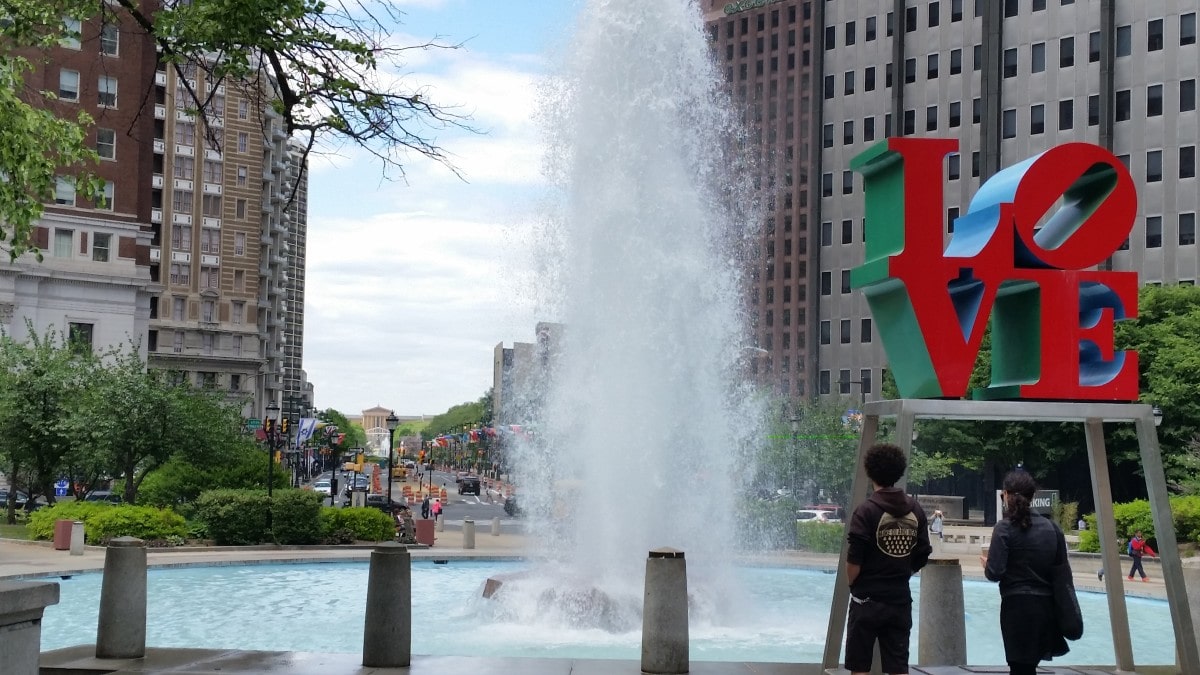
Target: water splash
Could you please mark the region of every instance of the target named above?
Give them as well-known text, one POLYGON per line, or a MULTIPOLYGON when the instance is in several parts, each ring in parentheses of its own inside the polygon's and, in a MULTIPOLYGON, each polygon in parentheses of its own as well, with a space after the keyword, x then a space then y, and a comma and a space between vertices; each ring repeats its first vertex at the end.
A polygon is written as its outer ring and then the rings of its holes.
MULTIPOLYGON (((536 553, 565 562, 572 571, 559 579, 586 579, 606 596, 596 600, 587 589, 569 592, 573 604, 592 596, 599 615, 621 614, 631 599, 639 606, 647 550, 666 545, 686 551, 690 570, 718 582, 734 539, 733 510, 749 438, 755 435, 759 414, 739 376, 745 375, 745 333, 740 301, 742 249, 756 219, 747 187, 751 173, 738 158, 739 129, 712 62, 699 7, 684 0, 593 0, 584 6, 575 40, 558 77, 545 87, 545 115, 551 143, 547 172, 562 198, 545 232, 546 259, 557 261, 555 311, 563 326, 538 341, 545 377, 530 396, 534 437, 519 448, 516 461, 522 506, 531 510, 530 529, 542 546, 536 553)), ((694 597, 694 604, 720 604, 694 597)))

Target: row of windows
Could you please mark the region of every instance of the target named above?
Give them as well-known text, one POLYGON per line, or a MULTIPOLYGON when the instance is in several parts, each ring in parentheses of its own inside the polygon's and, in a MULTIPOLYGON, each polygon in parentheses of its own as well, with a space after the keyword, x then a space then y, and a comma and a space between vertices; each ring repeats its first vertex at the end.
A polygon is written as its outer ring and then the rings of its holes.
MULTIPOLYGON (((204 254, 221 255, 221 230, 213 228, 200 228, 199 251, 204 254)), ((172 229, 172 249, 182 252, 190 252, 192 248, 192 226, 183 224, 173 224, 172 229)), ((246 233, 236 232, 234 238, 233 255, 242 256, 246 254, 246 233)))
MULTIPOLYGON (((734 39, 735 33, 745 36, 750 32, 750 17, 743 17, 739 20, 731 19, 724 22, 725 39, 734 39)), ((779 10, 771 10, 770 15, 770 28, 779 28, 782 16, 779 10)), ((767 15, 765 12, 756 16, 756 29, 761 32, 767 29, 767 15)), ((796 6, 786 7, 786 24, 795 24, 797 20, 796 6)), ((805 21, 812 19, 812 9, 810 0, 803 3, 802 16, 805 21)), ((719 27, 714 23, 709 29, 711 38, 714 42, 718 39, 719 27)))
POLYGON ((78 231, 67 228, 54 228, 52 251, 53 256, 59 258, 76 258, 76 242, 79 241, 79 255, 88 258, 96 262, 109 262, 112 255, 112 235, 108 233, 78 231), (90 251, 88 250, 85 242, 90 242, 90 251))
MULTIPOLYGON (((177 122, 174 126, 174 142, 180 145, 195 146, 196 124, 188 122, 177 122)), ((207 128, 207 144, 213 149, 219 152, 224 148, 224 130, 220 128, 211 128, 207 128)), ((236 136, 236 144, 237 152, 244 153, 249 152, 249 134, 245 132, 238 132, 236 136)))
MULTIPOLYGON (((203 388, 212 388, 216 386, 217 380, 217 373, 209 372, 197 372, 196 377, 196 386, 203 388)), ((213 355, 217 336, 213 333, 203 332, 201 338, 200 353, 206 355, 213 355)), ((237 357, 242 355, 242 349, 243 336, 238 335, 225 336, 227 340, 227 350, 237 357)), ((184 344, 185 332, 177 330, 174 333, 170 352, 178 354, 184 353, 184 344)), ((241 391, 241 374, 230 374, 230 391, 241 391)), ((158 351, 157 331, 151 331, 149 351, 158 351)), ((170 381, 174 384, 181 384, 186 380, 183 372, 175 371, 170 381)))
MULTIPOLYGON (((171 263, 169 271, 170 284, 174 286, 191 286, 191 263, 171 263)), ((220 285, 220 271, 218 267, 212 266, 202 266, 199 289, 218 289, 220 285)), ((245 270, 233 270, 233 291, 240 292, 245 291, 245 270)))
MULTIPOLYGON (((68 176, 56 176, 54 201, 55 205, 77 207, 77 192, 75 178, 68 176)), ((106 181, 94 201, 94 208, 100 210, 111 211, 115 210, 115 193, 114 184, 106 181)))
MULTIPOLYGON (((114 23, 106 22, 101 25, 99 36, 99 53, 108 56, 119 56, 119 26, 114 23)), ((60 43, 61 47, 77 50, 81 49, 82 27, 81 20, 74 18, 64 18, 64 36, 60 43)))
MULTIPOLYGON (((1178 213, 1177 222, 1177 241, 1180 246, 1194 245, 1196 241, 1196 214, 1192 212, 1178 213)), ((1145 249, 1161 248, 1163 239, 1163 225, 1161 216, 1147 216, 1145 223, 1145 249)), ((1128 242, 1120 248, 1124 250, 1128 248, 1128 242)))
MULTIPOLYGON (((230 301, 230 320, 233 325, 240 325, 244 323, 246 314, 246 301, 230 301)), ((187 298, 174 296, 171 299, 171 319, 175 321, 184 321, 187 298)), ((207 323, 216 323, 216 302, 212 300, 205 300, 201 302, 200 321, 207 323)))
MULTIPOLYGON (((64 68, 59 70, 58 100, 78 103, 80 99, 80 75, 79 71, 64 68)), ((100 75, 97 80, 97 104, 102 107, 117 108, 117 99, 118 81, 114 76, 100 75)))
MULTIPOLYGON (((871 343, 873 339, 872 336, 872 320, 869 318, 864 318, 860 320, 860 330, 859 341, 862 343, 871 343)), ((850 344, 852 333, 852 320, 843 318, 840 322, 840 344, 850 344)), ((820 323, 820 343, 823 345, 831 344, 831 321, 823 319, 820 323)))
MULTIPOLYGON (((851 394, 853 385, 857 384, 860 388, 860 392, 863 396, 873 393, 872 369, 860 369, 859 380, 851 380, 851 369, 839 369, 839 378, 837 382, 839 394, 846 395, 851 394)), ((818 393, 824 395, 831 394, 831 370, 826 370, 819 370, 818 393)))

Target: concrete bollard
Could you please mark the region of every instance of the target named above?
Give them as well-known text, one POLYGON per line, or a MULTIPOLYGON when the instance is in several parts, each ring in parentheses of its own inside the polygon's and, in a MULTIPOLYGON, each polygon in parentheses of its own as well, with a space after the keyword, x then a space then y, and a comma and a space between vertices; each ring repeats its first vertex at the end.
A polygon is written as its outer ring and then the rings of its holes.
POLYGON ((85 537, 85 530, 84 523, 80 521, 73 521, 70 536, 70 555, 77 556, 82 556, 84 553, 85 537))
POLYGON ((942 559, 931 559, 921 572, 917 666, 960 666, 967 663, 967 658, 962 568, 957 558, 942 559))
POLYGON ((141 540, 131 537, 118 537, 109 542, 106 552, 101 591, 96 649, 96 658, 144 658, 146 649, 147 597, 147 563, 145 543, 141 540))
POLYGON ((684 552, 669 548, 650 550, 646 566, 642 635, 641 669, 643 673, 674 675, 689 672, 689 636, 687 578, 684 552))
POLYGON ((491 525, 491 536, 500 536, 501 532, 501 522, 499 517, 493 517, 491 525))
POLYGON ((405 546, 394 543, 386 543, 377 547, 371 554, 367 592, 362 666, 370 668, 407 668, 411 663, 411 564, 410 553, 405 546))
POLYGON ((0 581, 0 662, 6 675, 38 675, 40 669, 41 637, 42 618, 45 607, 59 602, 59 587, 58 583, 17 581, 0 581))
POLYGON ((443 532, 444 530, 445 520, 444 516, 440 516, 435 519, 435 530, 438 532, 443 532))
POLYGON ((463 549, 475 549, 475 539, 476 531, 475 522, 469 518, 463 521, 463 549))

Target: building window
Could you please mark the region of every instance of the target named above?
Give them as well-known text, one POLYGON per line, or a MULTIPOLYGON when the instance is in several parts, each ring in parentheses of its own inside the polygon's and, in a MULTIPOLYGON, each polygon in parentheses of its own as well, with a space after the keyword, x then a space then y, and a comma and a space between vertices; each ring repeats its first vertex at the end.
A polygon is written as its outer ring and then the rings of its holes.
POLYGON ((238 100, 238 119, 245 120, 249 118, 249 102, 245 97, 238 100))
POLYGON ((875 126, 873 117, 868 117, 863 119, 863 138, 864 142, 869 142, 874 140, 875 134, 875 126))
POLYGON ((1044 133, 1045 120, 1044 105, 1038 104, 1031 107, 1030 114, 1031 135, 1038 135, 1044 133))
POLYGON ((1088 100, 1088 126, 1096 126, 1099 124, 1100 108, 1098 95, 1089 95, 1088 100))
POLYGON ((960 177, 960 155, 957 153, 953 153, 947 156, 948 170, 948 180, 958 180, 960 177))
POLYGON ((977 44, 973 46, 973 71, 982 71, 982 46, 977 44))
MULTIPOLYGON (((856 43, 856 26, 854 21, 850 21, 845 26, 844 32, 845 38, 844 43, 847 47, 856 43)), ((777 35, 772 37, 777 38, 777 35)))
MULTIPOLYGON (((241 390, 241 374, 234 373, 230 375, 230 391, 236 392, 241 390)), ((234 336, 235 350, 234 348, 235 354, 240 354, 240 336, 234 336)))
POLYGON ((827 320, 822 320, 820 323, 820 343, 823 345, 828 345, 831 341, 831 322, 827 320))
POLYGON ((243 324, 245 315, 245 302, 241 301, 235 301, 231 303, 231 320, 234 325, 239 325, 243 324))
POLYGON ((1151 85, 1147 87, 1147 116, 1161 116, 1163 111, 1163 86, 1161 85, 1151 85))
POLYGON ((63 47, 76 50, 80 49, 81 23, 79 19, 66 17, 63 20, 63 36, 58 43, 63 47))
POLYGON ((877 20, 875 16, 866 17, 865 30, 865 41, 872 41, 876 39, 877 35, 877 20))
POLYGON ((841 279, 840 290, 841 294, 847 294, 851 292, 851 277, 850 270, 842 270, 840 274, 841 279))
POLYGON ((872 320, 869 318, 865 318, 861 320, 860 327, 860 342, 864 343, 868 343, 872 342, 872 320))
POLYGON ((1016 109, 1003 110, 1002 119, 1002 130, 1003 138, 1010 139, 1016 137, 1016 127, 1017 113, 1016 109))
POLYGON ((76 200, 76 193, 74 181, 72 178, 64 176, 56 176, 55 181, 55 204, 70 206, 75 206, 76 200))
POLYGON ((1196 88, 1194 79, 1189 79, 1180 81, 1179 94, 1180 103, 1179 108, 1181 112, 1193 111, 1196 107, 1196 88))
POLYGON ((1131 90, 1122 90, 1116 92, 1115 105, 1115 113, 1116 121, 1128 121, 1131 117, 1131 90))
POLYGON ((203 175, 204 181, 211 183, 220 183, 222 180, 223 166, 222 162, 206 159, 203 163, 203 175))
POLYGON ((981 159, 979 151, 973 151, 971 156, 972 164, 972 177, 979 177, 981 172, 981 159))
POLYGON ((1097 62, 1100 60, 1101 42, 1101 37, 1100 32, 1097 31, 1089 33, 1089 62, 1097 62))
POLYGON ((192 213, 193 192, 185 190, 173 190, 172 208, 174 213, 181 214, 188 214, 192 213))
POLYGON ((937 128, 937 106, 928 106, 927 110, 926 131, 935 131, 937 128))
POLYGON ((832 275, 832 271, 822 271, 820 278, 820 295, 825 296, 831 296, 832 275))
POLYGON ((103 233, 94 233, 92 245, 92 260, 99 262, 108 262, 110 254, 111 234, 103 233))
POLYGON ((233 287, 235 291, 245 291, 245 275, 243 270, 235 270, 233 277, 233 287))
POLYGON ((247 185, 248 173, 248 167, 241 165, 237 166, 236 181, 236 185, 239 187, 244 187, 247 185))
POLYGON ((844 75, 844 95, 851 95, 854 93, 855 83, 855 75, 854 71, 847 71, 844 75))
POLYGON ((903 114, 903 131, 904 135, 911 135, 915 133, 915 110, 905 110, 903 114))
POLYGON ((182 353, 184 344, 184 333, 180 331, 175 331, 173 338, 173 353, 182 353))
POLYGON ((183 321, 185 312, 186 302, 186 298, 175 297, 173 299, 172 314, 172 319, 176 321, 183 321))
POLYGON ((960 74, 962 70, 962 49, 953 49, 950 54, 950 74, 953 75, 960 74))
POLYGON ((819 374, 819 395, 826 395, 830 394, 830 370, 821 370, 819 374))
POLYGON ((235 233, 234 240, 234 254, 240 256, 245 254, 246 234, 241 232, 235 233))
POLYGON ((105 55, 114 56, 118 56, 119 40, 119 25, 107 21, 101 26, 100 39, 100 52, 105 55))
POLYGON ((1146 219, 1145 244, 1147 249, 1154 248, 1160 248, 1162 244, 1162 229, 1160 216, 1148 216, 1146 219))
POLYGON ((68 258, 72 256, 74 236, 74 230, 56 228, 54 232, 54 257, 68 258))
POLYGON ((1179 175, 1180 179, 1196 177, 1196 150, 1195 146, 1184 146, 1179 149, 1179 175))
MULTIPOLYGON (((846 146, 854 143, 854 120, 844 122, 843 127, 843 142, 846 146)), ((789 175, 789 181, 790 179, 790 173, 789 175)))
POLYGON ((1162 50, 1164 45, 1163 32, 1163 19, 1156 19, 1148 22, 1147 31, 1147 51, 1157 51, 1162 50))
POLYGON ((948 128, 956 128, 960 126, 961 120, 961 101, 954 101, 949 104, 948 117, 948 128))
POLYGON ((1130 56, 1132 48, 1132 27, 1127 25, 1118 27, 1116 33, 1115 56, 1122 57, 1130 56))
POLYGON ((1160 182, 1162 179, 1162 152, 1159 150, 1147 151, 1146 162, 1146 182, 1160 182))
POLYGON ((190 251, 192 246, 191 236, 192 230, 191 226, 181 225, 172 225, 172 248, 184 252, 190 251))
POLYGON ((1180 46, 1184 46, 1191 45, 1196 43, 1196 12, 1192 12, 1181 15, 1180 20, 1180 46))
POLYGON ((928 26, 932 28, 938 26, 940 18, 939 6, 939 2, 935 1, 929 3, 928 8, 928 26))
POLYGON ((194 158, 183 156, 175 156, 173 163, 173 173, 174 177, 186 180, 192 180, 194 176, 194 158))
POLYGON ((938 77, 939 67, 938 53, 927 55, 927 79, 935 79, 938 77))
POLYGON ((864 69, 864 91, 872 91, 875 89, 876 77, 876 71, 874 66, 870 66, 864 69))
POLYGON ((111 182, 105 182, 96 198, 95 207, 100 210, 114 211, 114 184, 111 182))
POLYGON ((219 268, 208 266, 201 266, 201 288, 215 289, 219 287, 219 268))
POLYGON ((1074 62, 1074 37, 1065 37, 1060 39, 1060 67, 1064 68, 1073 66, 1074 62))
POLYGON ((235 200, 235 217, 239 219, 244 219, 246 216, 246 212, 247 200, 240 198, 235 200))
MULTIPOLYGON (((1019 4, 1018 0, 1004 0, 1004 17, 1009 18, 1016 17, 1019 12, 1019 4)), ((981 3, 981 0, 976 0, 977 12, 980 10, 978 8, 981 3)))
POLYGON ((1195 227, 1196 215, 1193 211, 1188 213, 1180 213, 1178 217, 1178 239, 1180 245, 1194 245, 1196 241, 1195 236, 1195 227))
MULTIPOLYGON (((241 335, 232 336, 232 350, 235 356, 240 356, 242 353, 242 344, 243 340, 241 335)), ((236 375, 233 377, 241 377, 236 375)))
POLYGON ((821 232, 820 236, 821 246, 832 246, 832 221, 823 221, 821 225, 821 232))
POLYGON ((81 353, 91 353, 93 349, 94 327, 93 323, 69 322, 68 339, 70 347, 75 351, 81 353))
POLYGON ((905 60, 905 75, 904 79, 905 83, 915 83, 916 75, 916 58, 910 58, 905 60))
POLYGON ((176 144, 188 146, 194 145, 195 131, 195 125, 192 123, 176 122, 174 126, 174 139, 176 144))
POLYGON ((190 286, 190 265, 173 263, 171 266, 170 279, 171 284, 175 285, 190 286))
POLYGON ((206 300, 202 302, 201 311, 201 322, 211 323, 215 322, 215 302, 210 300, 206 300))
POLYGON ((963 16, 963 0, 951 0, 951 22, 958 22, 962 20, 963 16))
POLYGON ((1017 76, 1018 71, 1017 48, 1009 48, 1004 51, 1003 56, 1003 78, 1012 78, 1017 76))
POLYGON ((1031 44, 1031 72, 1034 73, 1044 72, 1045 68, 1045 42, 1031 44))
POLYGON ((201 253, 219 255, 219 240, 220 231, 215 229, 207 228, 200 229, 200 249, 201 253))
POLYGON ((842 194, 845 195, 852 194, 853 190, 853 178, 854 172, 849 170, 842 171, 842 194))
MULTIPOLYGON (((216 372, 197 372, 197 385, 202 388, 209 389, 214 388, 216 384, 216 372)), ((211 341, 208 345, 211 354, 211 341)))
MULTIPOLYGON (((214 335, 210 333, 204 333, 201 335, 202 339, 202 353, 206 355, 210 355, 213 353, 214 335)), ((206 384, 207 387, 212 385, 206 384)))
POLYGON ((853 221, 849 219, 842 220, 841 229, 842 229, 841 236, 841 244, 850 244, 853 240, 853 221))
POLYGON ((118 85, 116 77, 104 76, 100 76, 98 80, 98 105, 104 107, 117 108, 117 89, 118 85))
POLYGON ((832 197, 833 193, 833 174, 827 172, 822 175, 822 197, 832 197))
POLYGON ((237 151, 243 153, 248 152, 248 133, 244 132, 238 132, 237 137, 237 151))
POLYGON ((1067 99, 1059 101, 1059 130, 1068 130, 1073 128, 1073 99, 1067 99))
POLYGON ((65 101, 79 101, 79 87, 80 77, 78 71, 66 69, 61 69, 59 75, 59 82, 58 99, 65 101))
POLYGON ((96 153, 102 159, 115 160, 115 131, 111 129, 97 128, 96 153))
POLYGON ((840 344, 849 344, 851 341, 851 321, 847 319, 840 320, 840 344))
POLYGON ((839 386, 839 393, 845 395, 850 394, 852 382, 849 369, 839 369, 839 378, 838 382, 839 386))
POLYGON ((822 147, 826 149, 832 148, 834 145, 834 129, 832 124, 824 124, 822 131, 822 147))
POLYGON ((917 28, 917 7, 907 7, 905 13, 905 32, 914 32, 917 28))
POLYGON ((972 120, 973 124, 978 124, 981 122, 982 108, 982 102, 980 98, 974 98, 972 101, 972 120))
POLYGON ((222 215, 222 196, 206 194, 202 196, 202 214, 207 217, 220 218, 222 215))

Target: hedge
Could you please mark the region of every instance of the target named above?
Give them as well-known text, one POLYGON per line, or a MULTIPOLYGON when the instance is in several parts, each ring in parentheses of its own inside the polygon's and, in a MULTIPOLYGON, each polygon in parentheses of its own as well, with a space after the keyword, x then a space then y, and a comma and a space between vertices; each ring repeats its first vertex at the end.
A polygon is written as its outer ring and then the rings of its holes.
POLYGON ((31 514, 28 530, 34 539, 48 540, 53 538, 54 523, 59 520, 83 521, 85 531, 85 541, 90 544, 105 544, 114 537, 131 536, 150 542, 173 540, 181 541, 187 535, 187 526, 183 517, 168 509, 160 509, 148 506, 116 505, 99 502, 72 501, 59 503, 47 509, 40 509, 31 514))
MULTIPOLYGON (((1136 500, 1131 502, 1114 504, 1114 514, 1118 543, 1123 547, 1133 533, 1140 531, 1157 551, 1158 545, 1148 500, 1136 500)), ((1200 543, 1200 496, 1181 496, 1169 498, 1171 507, 1176 538, 1178 543, 1200 543)), ((1100 547, 1095 513, 1083 517, 1088 524, 1088 529, 1079 533, 1079 552, 1100 552, 1100 547)))
POLYGON ((845 529, 842 523, 831 523, 812 521, 796 521, 797 549, 818 553, 840 553, 845 536, 845 529))
POLYGON ((273 493, 271 510, 273 537, 267 529, 266 516, 268 502, 266 492, 261 490, 214 490, 201 493, 196 502, 196 519, 204 524, 209 534, 218 545, 248 545, 272 542, 289 545, 317 543, 321 535, 319 515, 321 508, 321 495, 312 491, 287 489, 273 493))
POLYGON ((352 508, 326 508, 321 510, 319 518, 322 540, 328 543, 351 543, 355 541, 390 541, 395 535, 395 522, 393 518, 379 509, 368 507, 356 507, 352 508))

